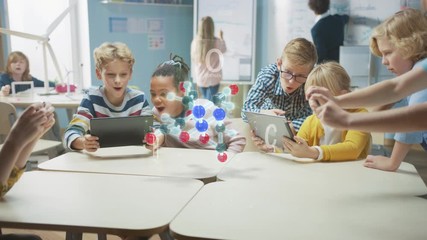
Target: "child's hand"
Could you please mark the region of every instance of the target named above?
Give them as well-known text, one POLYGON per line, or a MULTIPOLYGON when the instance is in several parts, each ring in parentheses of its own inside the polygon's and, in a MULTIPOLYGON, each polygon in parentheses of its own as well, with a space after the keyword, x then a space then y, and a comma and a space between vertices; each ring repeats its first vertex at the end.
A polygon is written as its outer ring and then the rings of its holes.
POLYGON ((264 152, 274 152, 274 147, 269 145, 265 144, 264 140, 256 135, 254 130, 251 130, 251 137, 253 141, 255 146, 257 146, 258 149, 264 152))
POLYGON ((371 168, 377 169, 385 171, 396 171, 399 167, 401 163, 401 161, 398 161, 394 160, 391 158, 383 156, 378 156, 368 155, 363 165, 366 167, 371 168))
POLYGON ((1 91, 4 96, 8 96, 10 93, 10 85, 6 85, 2 87, 1 90, 1 91))
POLYGON ((151 144, 149 144, 146 140, 145 143, 146 143, 145 147, 150 150, 153 151, 157 151, 163 144, 165 140, 165 138, 164 134, 156 134, 156 141, 155 141, 151 144))
POLYGON ((83 144, 85 150, 89 152, 95 152, 100 146, 98 141, 99 139, 98 137, 90 135, 91 134, 87 134, 82 138, 84 139, 83 144))
POLYGON ((283 143, 284 149, 291 153, 294 156, 304 158, 302 157, 317 159, 319 153, 318 152, 315 148, 310 147, 305 140, 297 136, 294 137, 295 142, 290 139, 286 137, 283 138, 283 143))
POLYGON ((98 141, 99 139, 98 137, 90 135, 91 134, 86 134, 85 136, 75 139, 71 144, 71 148, 77 150, 85 150, 89 152, 95 152, 100 146, 98 141))
POLYGON ((8 139, 24 145, 30 142, 43 135, 45 127, 43 126, 49 121, 49 117, 44 107, 43 103, 36 103, 31 105, 27 108, 24 111, 12 127, 11 131, 9 135, 8 139))

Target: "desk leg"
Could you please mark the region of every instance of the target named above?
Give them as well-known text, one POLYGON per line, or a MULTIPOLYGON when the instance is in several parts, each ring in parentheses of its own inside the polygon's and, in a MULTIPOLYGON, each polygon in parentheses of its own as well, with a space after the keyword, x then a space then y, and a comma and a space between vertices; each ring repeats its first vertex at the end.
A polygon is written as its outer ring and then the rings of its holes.
POLYGON ((75 232, 68 232, 67 230, 66 235, 66 240, 82 240, 82 235, 84 235, 80 232, 81 233, 75 232))

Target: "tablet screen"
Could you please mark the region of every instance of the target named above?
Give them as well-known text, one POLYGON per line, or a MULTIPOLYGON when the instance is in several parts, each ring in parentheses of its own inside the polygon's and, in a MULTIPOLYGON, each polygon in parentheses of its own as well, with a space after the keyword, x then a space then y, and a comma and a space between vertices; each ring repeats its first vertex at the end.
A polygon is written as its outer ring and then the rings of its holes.
POLYGON ((95 118, 91 119, 90 124, 90 129, 91 135, 97 136, 99 139, 100 147, 113 147, 118 146, 139 145, 143 145, 143 141, 146 133, 152 131, 153 121, 153 116, 129 116, 127 117, 117 117, 95 118))
POLYGON ((283 137, 287 137, 293 140, 294 136, 290 126, 286 117, 284 116, 280 116, 268 115, 259 113, 251 112, 244 112, 247 118, 252 130, 254 130, 256 135, 263 139, 267 145, 274 145, 282 149, 283 147, 283 137))

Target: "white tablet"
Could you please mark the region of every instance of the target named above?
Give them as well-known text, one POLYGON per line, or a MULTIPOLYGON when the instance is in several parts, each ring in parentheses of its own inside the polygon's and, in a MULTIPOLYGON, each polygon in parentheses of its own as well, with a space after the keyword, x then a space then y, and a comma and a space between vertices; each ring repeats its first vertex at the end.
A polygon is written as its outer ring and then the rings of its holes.
POLYGON ((153 124, 153 116, 139 116, 117 117, 96 118, 90 119, 90 134, 99 138, 99 143, 101 148, 106 147, 126 146, 133 145, 143 145, 143 141, 146 134, 152 130, 153 124))
POLYGON ((287 118, 284 116, 277 116, 251 112, 244 111, 244 115, 245 114, 252 130, 254 130, 256 135, 263 139, 267 145, 274 145, 282 149, 283 147, 283 137, 288 137, 289 139, 294 140, 294 135, 288 122, 287 118))

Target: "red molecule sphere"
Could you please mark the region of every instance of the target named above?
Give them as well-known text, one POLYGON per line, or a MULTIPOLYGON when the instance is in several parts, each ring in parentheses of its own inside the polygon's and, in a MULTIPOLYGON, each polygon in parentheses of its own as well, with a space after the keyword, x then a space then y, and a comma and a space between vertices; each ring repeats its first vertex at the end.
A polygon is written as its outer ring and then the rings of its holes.
POLYGON ((184 143, 188 142, 190 138, 190 136, 188 132, 182 131, 180 134, 179 139, 184 143))
POLYGON ((184 82, 180 82, 179 84, 179 88, 181 92, 185 93, 185 89, 183 85, 184 85, 184 82))
POLYGON ((186 117, 192 114, 192 110, 187 110, 185 113, 185 115, 186 117))
POLYGON ((231 90, 231 94, 234 95, 236 95, 238 93, 239 89, 238 85, 234 84, 232 84, 229 86, 231 90))
POLYGON ((217 157, 217 159, 221 162, 225 162, 227 159, 227 155, 224 151, 223 153, 219 153, 217 157))
POLYGON ((149 145, 153 145, 156 141, 156 135, 153 133, 148 133, 145 135, 145 139, 146 143, 151 144, 149 145))
POLYGON ((209 142, 210 136, 208 134, 204 133, 199 136, 199 141, 203 144, 205 144, 209 142))

